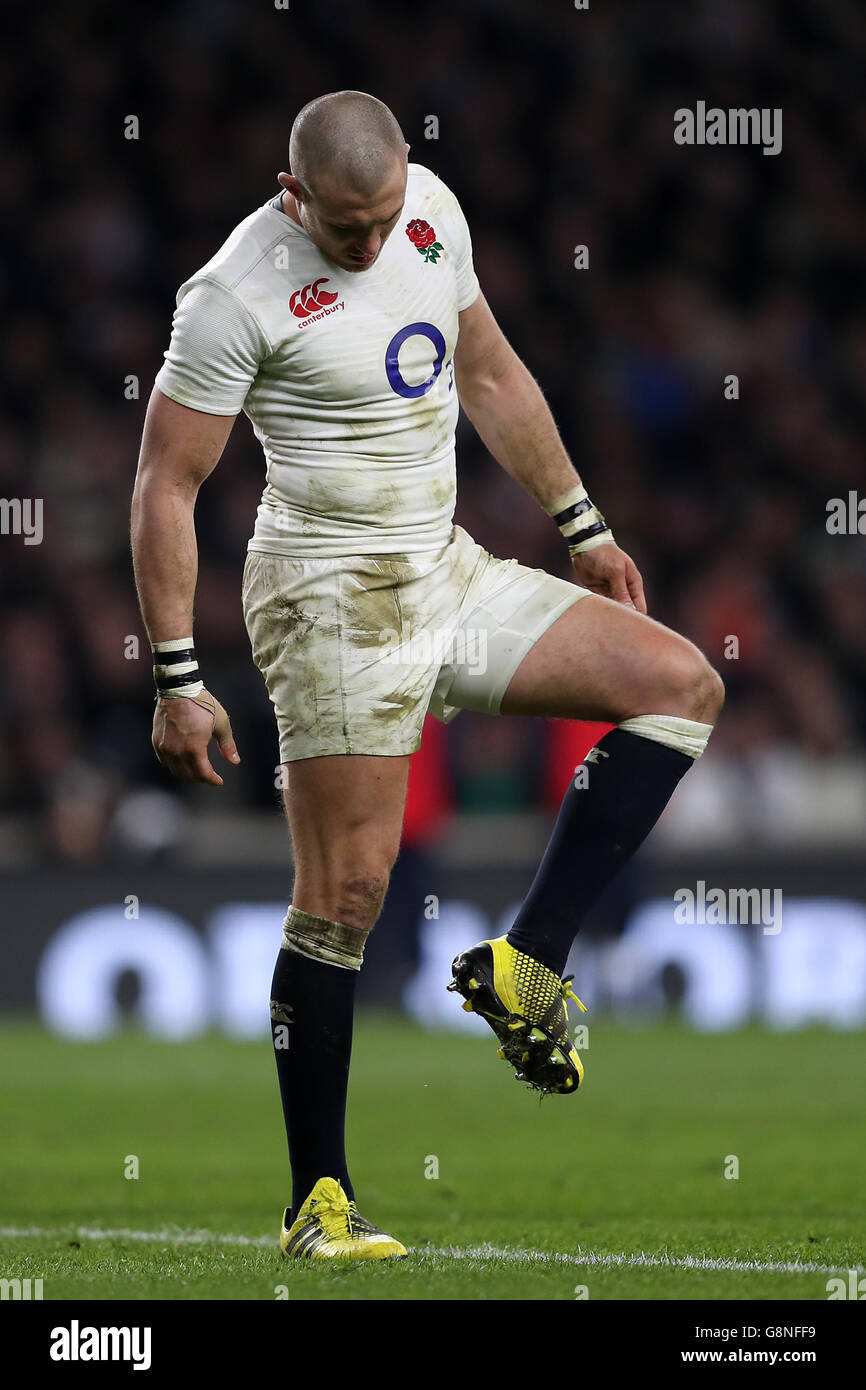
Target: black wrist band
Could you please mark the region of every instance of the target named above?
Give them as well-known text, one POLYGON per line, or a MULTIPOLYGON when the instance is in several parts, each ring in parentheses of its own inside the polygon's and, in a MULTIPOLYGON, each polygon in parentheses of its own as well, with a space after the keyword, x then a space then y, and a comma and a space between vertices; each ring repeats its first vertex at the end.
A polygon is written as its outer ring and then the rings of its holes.
POLYGON ((196 696, 203 686, 192 638, 183 638, 152 644, 154 679, 158 696, 173 697, 188 694, 196 696))

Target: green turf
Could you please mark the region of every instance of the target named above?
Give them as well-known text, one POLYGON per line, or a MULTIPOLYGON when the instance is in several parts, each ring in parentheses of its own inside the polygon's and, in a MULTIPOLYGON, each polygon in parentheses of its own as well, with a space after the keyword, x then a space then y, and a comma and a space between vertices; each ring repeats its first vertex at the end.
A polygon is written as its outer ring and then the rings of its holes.
POLYGON ((44 1298, 273 1299, 282 1285, 291 1299, 574 1299, 576 1286, 586 1286, 590 1299, 826 1299, 827 1273, 611 1267, 488 1256, 459 1259, 436 1251, 485 1245, 513 1251, 561 1252, 575 1260, 617 1253, 767 1262, 809 1261, 845 1269, 865 1262, 863 1180, 866 1131, 863 1108, 864 1034, 746 1032, 698 1036, 671 1025, 649 1030, 593 1024, 585 1085, 579 1096, 540 1100, 513 1080, 489 1041, 424 1033, 401 1021, 362 1019, 357 1030, 348 1138, 361 1211, 415 1248, 409 1260, 390 1266, 332 1267, 283 1263, 275 1243, 281 1207, 288 1198, 278 1100, 268 1042, 240 1045, 215 1036, 178 1046, 127 1034, 107 1044, 75 1044, 54 1039, 29 1025, 0 1028, 3 1068, 0 1227, 39 1228, 43 1235, 0 1237, 0 1274, 44 1279, 44 1298), (273 1238, 268 1247, 110 1235, 94 1240, 80 1227, 108 1232, 178 1230, 273 1238), (739 1180, 723 1178, 726 1155, 739 1158, 739 1180), (123 1178, 128 1154, 139 1159, 139 1180, 123 1178), (424 1178, 430 1155, 438 1158, 439 1179, 424 1178))

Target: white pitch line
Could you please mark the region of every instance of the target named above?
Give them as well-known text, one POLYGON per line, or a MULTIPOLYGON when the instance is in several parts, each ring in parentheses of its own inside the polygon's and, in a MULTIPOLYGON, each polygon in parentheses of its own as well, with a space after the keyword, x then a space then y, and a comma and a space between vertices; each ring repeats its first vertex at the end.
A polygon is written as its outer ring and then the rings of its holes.
MULTIPOLYGON (((654 1255, 646 1252, 597 1254, 592 1252, 573 1254, 546 1252, 507 1247, 502 1248, 486 1244, 473 1247, 426 1248, 427 1253, 458 1259, 496 1259, 519 1263, 562 1264, 579 1267, 622 1268, 679 1268, 693 1270, 774 1273, 813 1273, 836 1274, 847 1273, 849 1269, 812 1262, 765 1262, 695 1256, 676 1257, 663 1254, 654 1255)), ((858 1274, 863 1272, 864 1266, 850 1266, 858 1274)), ((414 1253, 425 1253, 425 1247, 415 1247, 414 1253)))
POLYGON ((168 1228, 146 1231, 123 1228, 104 1229, 93 1227, 78 1227, 73 1231, 32 1227, 28 1228, 2 1227, 0 1231, 0 1238, 18 1239, 35 1238, 68 1238, 71 1234, 80 1239, 91 1240, 127 1240, 145 1243, 165 1243, 185 1245, 195 1245, 220 1244, 245 1247, 266 1247, 276 1244, 276 1238, 272 1236, 251 1237, 242 1235, 213 1233, 207 1230, 187 1230, 168 1228))
MULTIPOLYGON (((411 1247, 410 1253, 459 1260, 503 1261, 520 1264, 561 1265, 584 1268, 661 1268, 752 1273, 817 1274, 840 1275, 853 1270, 858 1275, 866 1272, 863 1265, 840 1267, 811 1262, 720 1259, 704 1256, 675 1256, 645 1252, 600 1254, 592 1252, 568 1253, 548 1252, 484 1244, 479 1246, 411 1247)), ((145 1243, 188 1245, 218 1244, 241 1247, 276 1247, 276 1237, 267 1235, 252 1237, 243 1235, 215 1233, 207 1230, 187 1230, 168 1228, 146 1231, 123 1228, 106 1229, 82 1226, 75 1229, 75 1237, 88 1240, 127 1240, 145 1243)), ((39 1228, 0 1227, 0 1238, 13 1239, 41 1238, 56 1239, 70 1236, 70 1230, 39 1228)))

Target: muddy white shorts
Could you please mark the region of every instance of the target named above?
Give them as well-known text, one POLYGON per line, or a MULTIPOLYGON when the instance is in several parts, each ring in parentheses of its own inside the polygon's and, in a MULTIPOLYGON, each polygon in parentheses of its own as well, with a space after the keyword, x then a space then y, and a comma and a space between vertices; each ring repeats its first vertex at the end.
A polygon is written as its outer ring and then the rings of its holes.
POLYGON ((264 678, 276 714, 281 762, 331 755, 364 754, 391 756, 413 753, 420 747, 423 721, 428 710, 446 723, 464 708, 498 715, 504 693, 525 655, 550 625, 588 590, 540 570, 493 557, 456 526, 449 542, 440 552, 409 555, 308 559, 249 551, 243 574, 243 611, 255 661, 264 678))

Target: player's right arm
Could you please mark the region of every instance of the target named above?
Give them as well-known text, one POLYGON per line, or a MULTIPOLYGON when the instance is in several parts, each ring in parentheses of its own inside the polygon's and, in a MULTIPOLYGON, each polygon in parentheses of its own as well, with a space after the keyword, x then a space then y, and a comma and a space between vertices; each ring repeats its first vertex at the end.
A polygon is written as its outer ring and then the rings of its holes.
MULTIPOLYGON (((134 572, 144 624, 152 643, 191 636, 193 629, 193 610, 198 564, 194 511, 199 489, 219 461, 237 415, 213 415, 181 405, 154 387, 147 411, 132 504, 131 531, 134 572)), ((174 697, 157 701, 153 727, 153 746, 160 761, 180 779, 222 785, 222 780, 209 761, 207 749, 211 736, 217 736, 223 756, 232 764, 240 761, 227 720, 214 716, 188 698, 174 697)))

